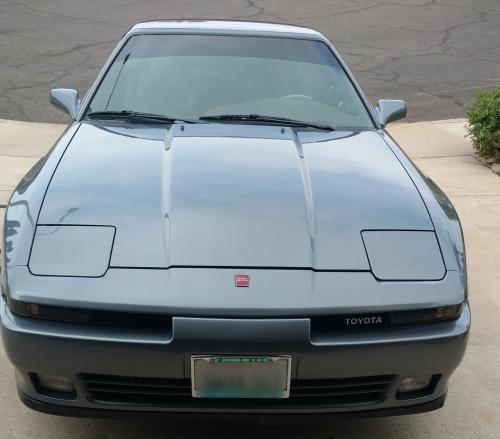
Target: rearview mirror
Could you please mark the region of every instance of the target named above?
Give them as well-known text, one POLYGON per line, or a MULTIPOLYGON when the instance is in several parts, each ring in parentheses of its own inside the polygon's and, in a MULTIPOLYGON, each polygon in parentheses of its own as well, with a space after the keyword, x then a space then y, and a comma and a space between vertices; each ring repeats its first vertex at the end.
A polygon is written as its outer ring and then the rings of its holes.
POLYGON ((50 92, 50 100, 51 104, 59 110, 64 112, 68 114, 73 121, 76 118, 80 102, 77 91, 73 89, 60 89, 52 89, 50 92))
POLYGON ((405 117, 407 113, 407 107, 405 101, 401 100, 379 100, 376 109, 375 109, 379 117, 379 121, 383 127, 388 124, 388 123, 405 117))

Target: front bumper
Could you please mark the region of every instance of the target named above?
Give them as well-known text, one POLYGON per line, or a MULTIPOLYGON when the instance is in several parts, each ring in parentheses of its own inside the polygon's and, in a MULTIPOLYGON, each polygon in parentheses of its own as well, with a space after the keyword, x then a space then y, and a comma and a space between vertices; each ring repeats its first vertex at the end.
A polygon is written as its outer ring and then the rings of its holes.
POLYGON ((325 414, 371 416, 413 413, 439 408, 444 402, 449 377, 459 364, 465 352, 470 324, 470 312, 467 305, 458 320, 415 326, 334 331, 329 333, 311 334, 308 318, 261 319, 174 318, 172 331, 140 331, 59 323, 14 316, 3 303, 0 310, 4 347, 16 370, 18 389, 23 400, 28 406, 43 411, 68 415, 99 416, 133 411, 141 413, 194 413, 268 415, 305 414, 310 415, 325 414), (190 358, 192 354, 271 355, 292 355, 292 382, 325 381, 335 379, 362 380, 368 377, 384 377, 388 383, 383 392, 383 397, 372 400, 326 398, 270 401, 264 400, 203 400, 191 398, 162 400, 157 398, 137 400, 115 396, 95 398, 82 378, 89 375, 155 378, 190 382, 190 358), (70 399, 45 395, 31 378, 36 373, 71 377, 77 395, 70 399), (402 376, 434 375, 433 386, 427 393, 403 399, 396 393, 402 376))
POLYGON ((228 422, 270 424, 302 424, 308 422, 320 422, 344 419, 378 417, 397 416, 428 412, 442 408, 445 402, 446 395, 434 400, 420 404, 383 409, 361 410, 335 413, 327 412, 307 414, 277 414, 247 413, 243 414, 221 413, 171 413, 156 411, 144 411, 116 410, 76 407, 56 404, 34 399, 19 391, 19 397, 26 406, 34 410, 52 415, 89 418, 125 419, 146 420, 160 419, 164 421, 170 419, 175 422, 184 421, 192 421, 194 416, 197 422, 228 422))

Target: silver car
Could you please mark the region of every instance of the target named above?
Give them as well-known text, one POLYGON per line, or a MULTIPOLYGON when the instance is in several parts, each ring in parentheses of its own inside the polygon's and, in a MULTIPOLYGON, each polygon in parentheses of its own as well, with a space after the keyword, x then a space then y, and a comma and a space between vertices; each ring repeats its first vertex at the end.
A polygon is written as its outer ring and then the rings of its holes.
POLYGON ((15 369, 19 396, 27 406, 44 412, 76 416, 101 416, 173 413, 264 417, 292 415, 294 420, 320 416, 378 416, 431 411, 444 405, 449 378, 464 356, 470 324, 464 246, 460 223, 452 204, 435 183, 421 173, 384 129, 386 124, 407 114, 404 101, 382 100, 373 108, 332 45, 319 32, 301 27, 262 23, 215 21, 160 21, 137 24, 125 34, 82 101, 75 90, 52 89, 51 101, 73 119, 53 148, 20 182, 7 205, 2 243, 0 314, 4 347, 15 369))

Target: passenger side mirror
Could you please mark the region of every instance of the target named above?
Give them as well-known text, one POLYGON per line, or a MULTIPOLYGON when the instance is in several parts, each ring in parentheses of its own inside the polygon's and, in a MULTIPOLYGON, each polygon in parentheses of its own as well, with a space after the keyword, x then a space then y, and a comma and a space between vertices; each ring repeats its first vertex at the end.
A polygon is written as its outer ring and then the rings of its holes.
POLYGON ((401 100, 379 100, 376 108, 375 109, 379 117, 379 120, 382 126, 384 127, 390 122, 401 119, 405 117, 407 113, 407 107, 405 101, 401 100))
POLYGON ((77 91, 73 89, 60 89, 52 89, 50 92, 50 100, 51 104, 59 110, 64 112, 68 114, 73 121, 77 115, 80 102, 77 91))

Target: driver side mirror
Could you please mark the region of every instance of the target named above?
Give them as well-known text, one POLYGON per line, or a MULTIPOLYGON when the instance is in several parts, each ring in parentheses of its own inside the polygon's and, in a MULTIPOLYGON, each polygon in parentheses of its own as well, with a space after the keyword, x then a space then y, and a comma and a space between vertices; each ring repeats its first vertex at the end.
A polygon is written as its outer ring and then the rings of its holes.
POLYGON ((60 89, 52 89, 50 92, 50 100, 51 104, 59 110, 64 112, 68 114, 73 121, 77 115, 80 102, 79 96, 77 91, 73 89, 60 89))
POLYGON ((379 120, 382 126, 384 127, 390 122, 401 119, 405 117, 407 113, 407 107, 405 101, 401 100, 379 100, 376 108, 375 109, 379 117, 379 120))

